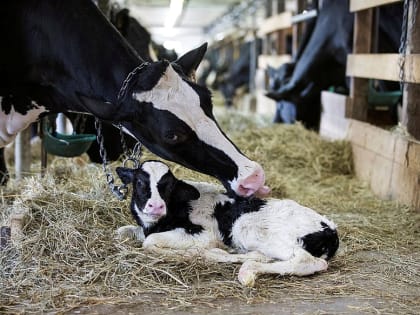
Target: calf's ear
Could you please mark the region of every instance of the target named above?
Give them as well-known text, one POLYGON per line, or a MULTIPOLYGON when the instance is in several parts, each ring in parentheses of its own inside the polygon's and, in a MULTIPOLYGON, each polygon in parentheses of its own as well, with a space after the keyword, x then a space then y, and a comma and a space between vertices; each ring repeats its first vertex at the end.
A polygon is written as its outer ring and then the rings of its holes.
POLYGON ((129 184, 133 182, 134 174, 134 170, 129 168, 121 167, 117 167, 116 170, 117 173, 120 178, 124 184, 129 184))
POLYGON ((200 195, 199 191, 196 188, 189 184, 183 181, 179 180, 178 180, 175 185, 174 189, 171 196, 175 196, 175 200, 178 201, 182 202, 199 199, 200 195))
POLYGON ((207 49, 207 43, 205 43, 199 47, 188 52, 182 56, 173 63, 175 63, 180 66, 184 74, 188 77, 194 81, 195 81, 195 72, 203 58, 207 49))

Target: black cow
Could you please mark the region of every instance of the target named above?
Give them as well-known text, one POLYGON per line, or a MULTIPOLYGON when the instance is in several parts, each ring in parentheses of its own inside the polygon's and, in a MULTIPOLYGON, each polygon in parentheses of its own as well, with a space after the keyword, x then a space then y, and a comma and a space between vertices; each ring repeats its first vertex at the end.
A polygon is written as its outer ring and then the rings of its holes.
MULTIPOLYGON (((226 106, 230 108, 233 104, 233 99, 235 95, 237 88, 244 87, 249 88, 250 72, 251 52, 252 46, 255 42, 249 41, 244 43, 240 47, 239 52, 239 56, 236 60, 231 63, 226 63, 225 68, 218 69, 218 77, 217 87, 221 92, 224 97, 226 106), (226 70, 224 72, 220 70, 226 70)), ((261 53, 261 40, 256 40, 255 44, 256 46, 256 50, 255 63, 257 55, 261 53)))
MULTIPOLYGON (((129 10, 125 8, 120 10, 114 8, 111 10, 110 21, 127 41, 136 51, 143 60, 148 61, 152 61, 151 50, 156 51, 156 57, 160 60, 166 59, 173 62, 177 57, 176 53, 172 50, 167 50, 161 45, 154 43, 148 30, 141 25, 136 19, 131 16, 129 10)), ((104 146, 107 153, 107 160, 114 161, 118 159, 124 151, 121 140, 120 131, 110 124, 104 123, 102 133, 104 137, 104 146)), ((94 117, 88 116, 83 124, 78 125, 77 131, 92 134, 96 133, 94 122, 94 117)), ((93 142, 87 152, 89 157, 92 162, 101 163, 102 159, 99 152, 99 146, 97 142, 93 142)), ((136 142, 134 138, 126 136, 125 140, 128 148, 133 148, 136 142)), ((75 116, 71 114, 71 120, 74 121, 75 116)))
MULTIPOLYGON (((296 119, 302 121, 306 127, 318 130, 321 110, 320 99, 320 92, 332 86, 342 87, 346 90, 348 86, 345 75, 347 54, 352 51, 353 28, 353 14, 349 12, 349 1, 324 0, 323 5, 318 14, 314 28, 309 40, 302 45, 301 53, 292 66, 288 65, 282 66, 291 68, 286 71, 283 69, 285 76, 280 76, 280 87, 267 93, 268 97, 280 102, 281 107, 283 101, 296 106, 296 119)), ((378 52, 385 52, 396 51, 399 44, 400 33, 401 29, 402 5, 398 3, 392 5, 385 6, 380 8, 379 32, 379 41, 378 52)))
POLYGON ((208 90, 192 82, 190 78, 200 62, 206 50, 206 44, 191 51, 172 63, 165 61, 145 63, 90 0, 57 1, 37 0, 10 1, 2 2, 3 17, 0 21, 0 38, 6 43, 0 52, 0 95, 2 99, 0 114, 0 147, 14 140, 16 134, 44 114, 73 111, 92 114, 102 120, 121 123, 127 133, 139 140, 153 152, 167 159, 215 177, 221 181, 230 192, 243 196, 267 192, 263 170, 259 164, 246 158, 223 133, 214 119, 210 94, 208 90), (130 73, 124 93, 120 94, 122 84, 130 73))

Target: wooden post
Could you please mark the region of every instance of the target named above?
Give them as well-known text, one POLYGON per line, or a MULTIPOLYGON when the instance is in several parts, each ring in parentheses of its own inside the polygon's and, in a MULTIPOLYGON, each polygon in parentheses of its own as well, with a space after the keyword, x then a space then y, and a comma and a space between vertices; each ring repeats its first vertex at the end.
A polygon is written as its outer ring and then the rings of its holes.
POLYGON ((31 129, 30 127, 18 133, 15 140, 15 167, 16 179, 19 180, 25 176, 29 174, 30 170, 31 162, 31 150, 30 145, 31 133, 31 129))
MULTIPOLYGON (((295 58, 297 54, 303 31, 303 24, 301 23, 295 23, 294 25, 293 23, 292 48, 292 54, 293 58, 295 58)), ((301 14, 304 9, 306 4, 306 0, 297 0, 297 14, 301 14)))
MULTIPOLYGON (((364 53, 370 53, 372 44, 372 33, 373 13, 372 9, 355 12, 353 47, 353 54, 364 53)), ((367 121, 368 105, 368 79, 358 78, 352 77, 350 81, 350 94, 351 100, 350 105, 346 110, 346 117, 363 121, 367 121)))
MULTIPOLYGON (((420 84, 412 83, 406 83, 404 88, 403 99, 403 112, 402 123, 406 128, 410 135, 412 135, 415 139, 420 140, 420 84)), ((413 14, 413 1, 410 1, 409 15, 409 20, 407 32, 407 41, 408 41, 406 54, 411 54, 420 53, 420 32, 418 28, 420 25, 420 8, 417 9, 414 25, 410 25, 411 18, 413 14)))

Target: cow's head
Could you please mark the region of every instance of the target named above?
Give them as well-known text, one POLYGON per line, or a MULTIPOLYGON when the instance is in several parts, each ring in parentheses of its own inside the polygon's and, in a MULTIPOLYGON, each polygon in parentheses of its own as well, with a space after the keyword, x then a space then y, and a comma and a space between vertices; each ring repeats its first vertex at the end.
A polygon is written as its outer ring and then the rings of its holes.
POLYGON ((232 142, 222 131, 213 116, 211 94, 207 88, 197 85, 192 78, 196 69, 201 61, 208 45, 204 44, 200 47, 191 51, 172 63, 161 61, 150 64, 140 73, 133 89, 132 98, 128 103, 130 107, 121 107, 119 111, 126 111, 125 117, 121 119, 126 131, 139 140, 149 149, 157 155, 203 173, 213 176, 220 180, 229 192, 233 192, 241 196, 249 196, 255 193, 262 195, 268 193, 269 189, 264 185, 265 175, 261 166, 257 163, 248 159, 232 142))
MULTIPOLYGON (((139 168, 134 169, 122 167, 117 167, 117 173, 124 184, 132 184, 133 187, 130 208, 138 224, 146 228, 150 228, 162 218, 173 213, 169 213, 170 211, 171 200, 177 203, 183 203, 198 199, 200 196, 199 192, 192 186, 176 178, 172 173, 167 165, 159 161, 145 161, 139 168)), ((188 209, 177 209, 177 212, 182 211, 186 211, 185 215, 188 216, 188 209)), ((175 216, 181 217, 181 213, 175 213, 175 216)))

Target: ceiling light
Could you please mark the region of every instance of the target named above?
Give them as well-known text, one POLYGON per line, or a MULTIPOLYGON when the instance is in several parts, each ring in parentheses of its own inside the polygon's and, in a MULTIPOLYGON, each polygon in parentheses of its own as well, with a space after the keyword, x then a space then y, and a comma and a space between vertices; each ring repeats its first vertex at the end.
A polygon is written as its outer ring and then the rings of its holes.
POLYGON ((183 7, 183 0, 171 0, 168 14, 166 17, 165 24, 165 28, 170 28, 174 27, 175 24, 180 15, 181 15, 183 7))

